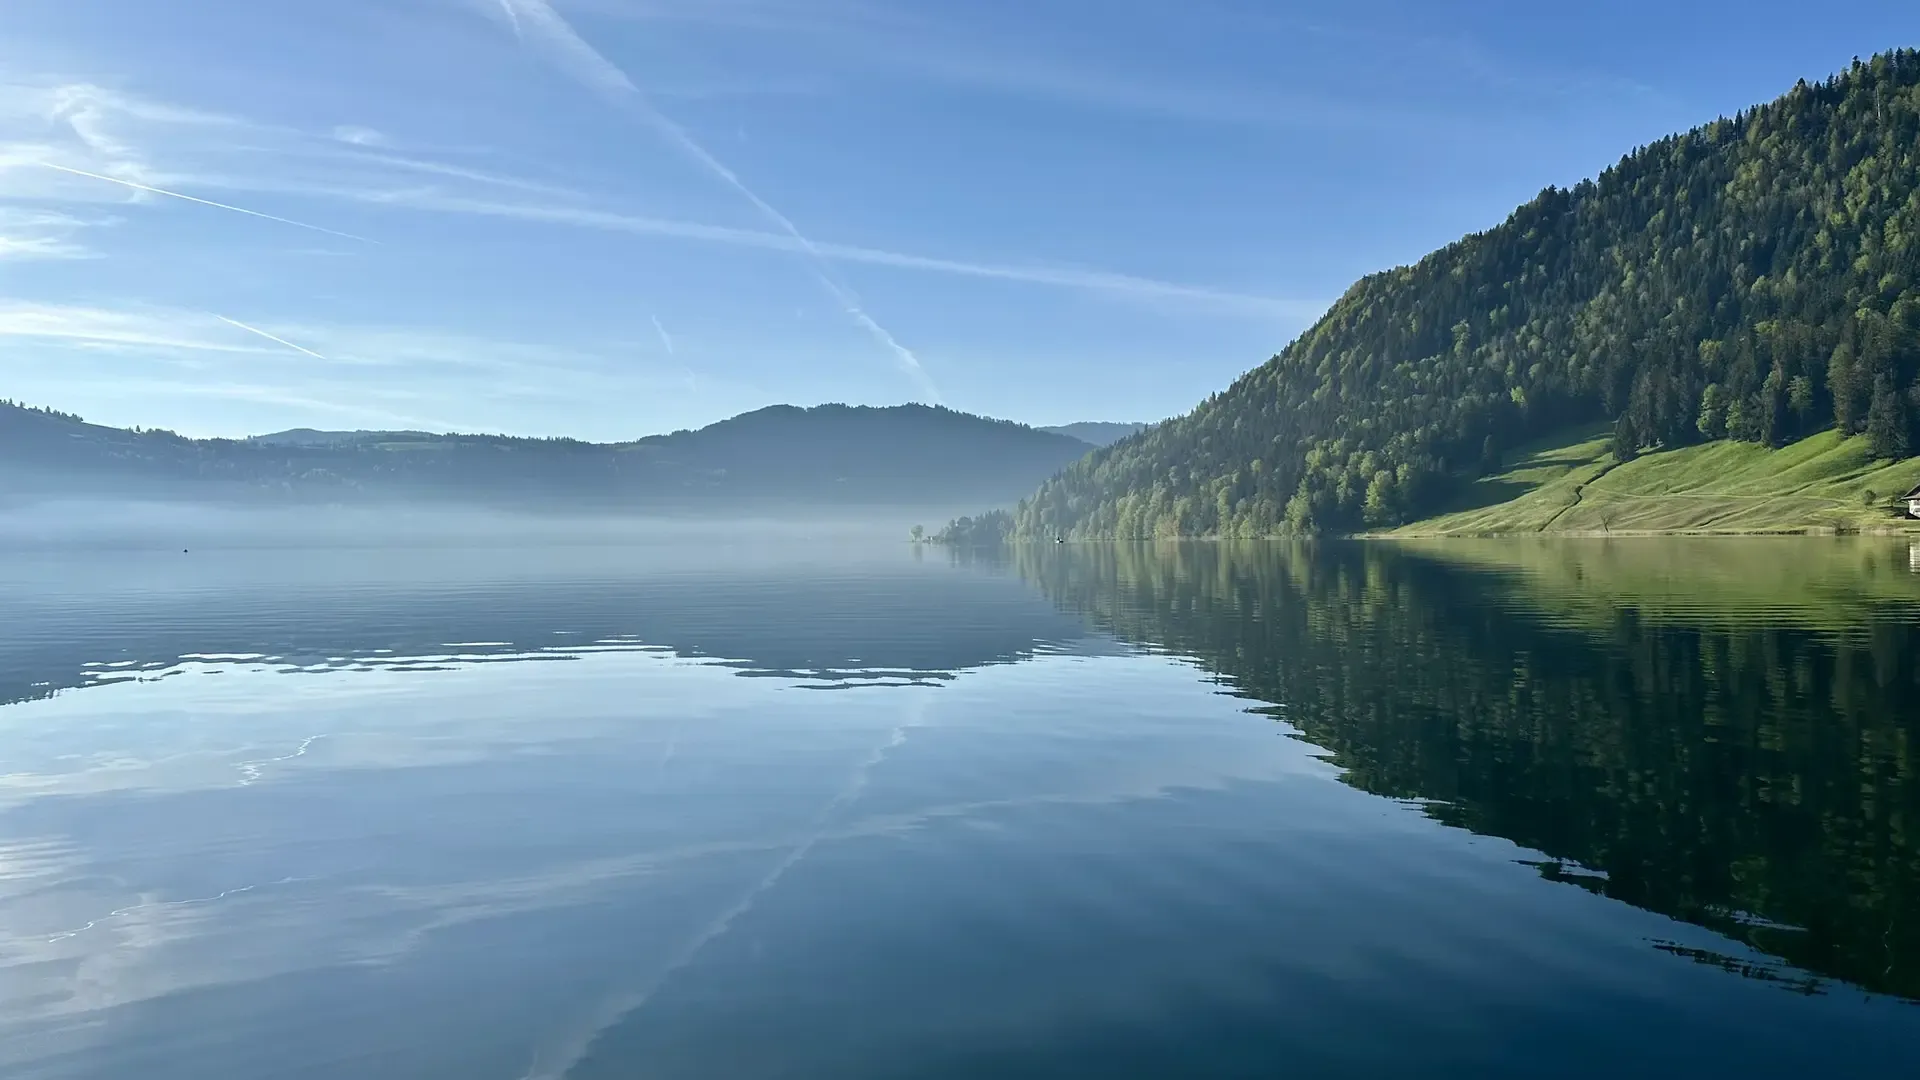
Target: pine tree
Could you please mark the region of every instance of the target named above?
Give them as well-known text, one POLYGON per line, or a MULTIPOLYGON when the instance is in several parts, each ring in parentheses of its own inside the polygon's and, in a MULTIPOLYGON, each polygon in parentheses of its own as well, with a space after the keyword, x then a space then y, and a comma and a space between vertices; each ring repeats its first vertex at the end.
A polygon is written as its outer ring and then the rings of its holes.
POLYGON ((1906 457, 1910 444, 1907 411, 1889 375, 1882 375, 1876 380, 1867 418, 1866 430, 1870 451, 1876 458, 1895 459, 1906 457))

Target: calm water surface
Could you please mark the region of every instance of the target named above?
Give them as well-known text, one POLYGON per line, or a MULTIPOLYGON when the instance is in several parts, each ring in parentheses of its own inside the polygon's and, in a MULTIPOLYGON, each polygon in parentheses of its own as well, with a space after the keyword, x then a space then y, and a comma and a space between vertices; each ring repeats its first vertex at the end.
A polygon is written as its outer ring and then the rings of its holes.
POLYGON ((1747 541, 1409 545, 1050 546, 970 559, 898 545, 246 550, 145 553, 6 551, 0 562, 0 1072, 12 1078, 1150 1077, 1911 1076, 1920 1031, 1920 554, 1885 542, 1747 541))

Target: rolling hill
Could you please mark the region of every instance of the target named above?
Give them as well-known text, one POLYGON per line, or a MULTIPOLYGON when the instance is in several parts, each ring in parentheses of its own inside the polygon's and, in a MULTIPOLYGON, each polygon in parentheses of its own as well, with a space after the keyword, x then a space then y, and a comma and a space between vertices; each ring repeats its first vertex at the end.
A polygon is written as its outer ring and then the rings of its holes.
POLYGON ((1042 427, 1038 430, 1064 435, 1096 446, 1106 446, 1132 435, 1151 425, 1144 423, 1103 422, 1078 422, 1064 425, 1042 427))
POLYGON ((431 433, 421 431, 359 430, 319 430, 308 428, 298 428, 248 437, 246 441, 250 443, 281 446, 316 447, 368 442, 389 442, 404 439, 425 439, 437 437, 431 433))
POLYGON ((388 498, 448 500, 495 504, 583 503, 619 508, 796 505, 811 507, 1007 503, 1091 448, 1069 437, 936 407, 774 406, 701 428, 610 444, 486 435, 438 435, 413 432, 290 432, 253 440, 190 439, 165 431, 119 429, 86 423, 75 415, 0 403, 0 491, 17 496, 91 495, 310 501, 388 498))
POLYGON ((1022 503, 1000 531, 1028 539, 1317 533, 1389 528, 1429 516, 1477 478, 1501 471, 1511 449, 1583 425, 1604 424, 1615 459, 1721 440, 1777 448, 1827 429, 1863 437, 1866 454, 1883 462, 1907 458, 1920 440, 1920 51, 1880 54, 1818 84, 1801 82, 1779 99, 1635 150, 1594 179, 1547 189, 1501 223, 1407 265, 1362 278, 1299 339, 1193 410, 1073 463, 1022 503))

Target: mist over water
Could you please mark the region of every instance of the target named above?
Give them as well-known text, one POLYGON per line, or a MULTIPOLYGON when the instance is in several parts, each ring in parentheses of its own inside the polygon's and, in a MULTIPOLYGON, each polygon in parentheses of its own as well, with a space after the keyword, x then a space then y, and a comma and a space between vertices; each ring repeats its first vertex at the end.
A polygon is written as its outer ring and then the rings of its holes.
POLYGON ((418 542, 390 543, 281 512, 242 519, 194 513, 178 520, 235 542, 141 547, 96 518, 116 546, 15 544, 0 562, 0 965, 0 1074, 16 1077, 598 1077, 1539 1076, 1894 1076, 1920 1036, 1920 862, 1909 836, 1920 575, 1891 543, 1501 546, 1047 545, 983 554, 917 548, 856 521, 759 530, 418 514, 418 542))
POLYGON ((721 543, 733 548, 803 544, 904 542, 914 523, 932 530, 958 514, 979 509, 974 505, 893 505, 828 507, 750 502, 725 510, 618 510, 601 504, 515 509, 444 502, 366 501, 330 505, 242 506, 200 501, 62 497, 0 503, 0 548, 53 550, 75 546, 128 551, 191 548, 364 548, 642 545, 670 558, 674 549, 696 553, 704 544, 721 543))

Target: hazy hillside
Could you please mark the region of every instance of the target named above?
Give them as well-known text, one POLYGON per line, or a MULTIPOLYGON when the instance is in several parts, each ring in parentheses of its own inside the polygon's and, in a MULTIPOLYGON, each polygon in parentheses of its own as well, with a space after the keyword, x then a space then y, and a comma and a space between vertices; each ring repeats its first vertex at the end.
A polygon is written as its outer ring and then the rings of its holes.
POLYGON ((1549 188, 1497 227, 1462 239, 1418 262, 1361 279, 1318 323, 1273 358, 1185 415, 1090 455, 1041 487, 1012 519, 1024 537, 1258 534, 1386 527, 1424 516, 1464 483, 1498 469, 1507 448, 1583 423, 1610 423, 1616 456, 1722 438, 1776 447, 1830 426, 1866 435, 1873 456, 1897 460, 1915 448, 1920 405, 1920 53, 1908 50, 1878 56, 1816 86, 1802 82, 1776 101, 1647 146, 1573 189, 1549 188))
POLYGON ((77 416, 0 403, 0 491, 33 495, 69 494, 334 501, 362 497, 430 498, 493 503, 584 502, 617 507, 665 505, 722 506, 746 500, 825 506, 926 505, 979 499, 1008 503, 1089 449, 1080 441, 1014 424, 929 406, 766 408, 703 428, 614 444, 482 435, 292 432, 254 440, 195 440, 162 431, 127 430, 87 424, 77 416))
POLYGON ((248 437, 247 442, 283 446, 328 446, 351 443, 389 441, 396 439, 419 439, 437 437, 429 433, 413 431, 349 430, 319 430, 307 428, 298 428, 248 437))
POLYGON ((1097 446, 1107 446, 1142 430, 1150 425, 1143 423, 1096 422, 1078 422, 1064 425, 1042 427, 1038 430, 1064 435, 1097 446))

